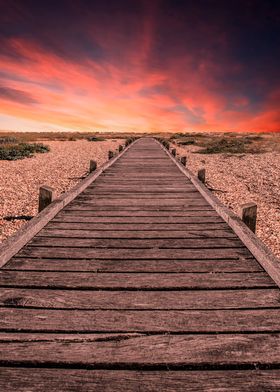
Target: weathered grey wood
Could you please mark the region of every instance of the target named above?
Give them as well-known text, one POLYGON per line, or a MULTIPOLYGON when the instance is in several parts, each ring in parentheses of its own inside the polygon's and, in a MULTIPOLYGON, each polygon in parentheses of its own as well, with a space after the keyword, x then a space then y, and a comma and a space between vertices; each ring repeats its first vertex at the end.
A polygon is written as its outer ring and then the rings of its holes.
MULTIPOLYGON (((48 224, 47 228, 65 229, 88 230, 98 230, 113 231, 111 230, 122 231, 134 230, 143 231, 147 230, 156 231, 154 230, 163 231, 170 231, 170 227, 165 224, 160 223, 154 224, 132 224, 128 223, 124 224, 111 224, 93 223, 83 222, 85 223, 61 222, 52 221, 48 224)), ((172 224, 172 230, 181 230, 185 231, 198 230, 206 231, 204 230, 223 230, 228 228, 227 223, 221 223, 218 222, 214 223, 196 223, 176 224, 172 224)))
POLYGON ((44 185, 39 188, 39 194, 38 211, 39 213, 52 203, 55 198, 55 190, 52 188, 48 186, 44 185))
POLYGON ((280 293, 278 289, 272 289, 212 290, 210 294, 208 290, 186 291, 92 291, 32 289, 5 288, 1 289, 0 306, 8 306, 28 308, 32 307, 54 309, 97 309, 134 310, 138 309, 147 310, 163 309, 167 310, 206 309, 229 309, 234 308, 238 309, 255 308, 279 308, 280 304, 280 293))
POLYGON ((240 206, 241 211, 240 212, 240 216, 242 220, 249 228, 254 234, 256 230, 257 216, 257 205, 254 203, 248 203, 240 206))
POLYGON ((134 230, 124 231, 126 230, 110 231, 107 230, 103 231, 86 230, 64 229, 52 229, 47 226, 38 233, 37 237, 47 237, 70 238, 116 238, 121 239, 126 238, 141 239, 157 238, 162 239, 175 238, 179 239, 188 238, 213 238, 217 239, 226 238, 238 238, 235 233, 225 229, 219 230, 185 230, 177 231, 170 229, 171 230, 153 231, 146 231, 134 230))
POLYGON ((67 365, 76 366, 122 368, 141 368, 147 366, 172 368, 176 367, 195 368, 209 365, 217 368, 221 367, 248 366, 255 369, 255 365, 260 363, 264 366, 280 366, 280 333, 262 334, 221 334, 199 335, 168 335, 134 336, 108 335, 108 338, 97 335, 88 336, 74 334, 72 342, 69 336, 59 334, 46 340, 37 336, 40 340, 29 340, 27 333, 21 340, 13 342, 10 335, 7 341, 0 341, 0 362, 6 366, 11 364, 32 365, 52 364, 54 366, 63 365, 67 360, 67 365))
POLYGON ((201 168, 203 169, 198 170, 198 174, 197 174, 199 181, 201 181, 204 185, 206 178, 206 172, 205 168, 201 168))
POLYGON ((276 309, 270 309, 269 312, 265 309, 249 309, 189 310, 143 310, 139 311, 127 310, 73 310, 38 309, 0 308, 0 331, 19 332, 63 332, 68 333, 81 332, 94 333, 98 332, 109 333, 131 332, 146 333, 218 333, 251 332, 280 332, 279 317, 280 319, 280 308, 276 309))
POLYGON ((136 273, 98 273, 94 274, 90 273, 62 272, 60 273, 56 272, 10 271, 4 269, 0 271, 0 286, 2 287, 57 288, 104 289, 105 290, 122 289, 140 289, 144 290, 155 289, 199 289, 240 288, 263 288, 267 287, 272 288, 276 285, 267 274, 262 272, 256 273, 233 273, 229 274, 193 273, 188 273, 184 274, 180 273, 175 274, 161 273, 154 274, 136 273))
POLYGON ((104 260, 88 259, 50 258, 40 258, 16 257, 4 266, 4 269, 8 269, 48 271, 77 271, 84 272, 88 271, 97 272, 147 272, 151 273, 168 272, 208 272, 212 273, 223 272, 259 272, 263 271, 262 267, 253 259, 241 259, 235 258, 231 259, 199 260, 140 260, 123 260, 104 260))
POLYGON ((63 247, 96 248, 136 248, 151 249, 155 248, 162 249, 183 249, 224 248, 243 248, 244 246, 240 239, 230 238, 207 238, 201 239, 197 238, 183 239, 122 239, 106 239, 66 238, 35 237, 27 246, 43 247, 63 247))
POLYGON ((99 192, 88 194, 83 194, 76 200, 81 201, 86 201, 84 202, 98 200, 102 199, 120 201, 118 200, 127 199, 131 200, 136 199, 141 199, 141 200, 145 199, 149 200, 154 199, 162 199, 183 200, 188 201, 197 197, 200 198, 200 194, 197 192, 187 192, 176 194, 174 191, 168 194, 164 193, 138 193, 132 194, 132 192, 125 193, 123 192, 118 193, 116 190, 116 193, 104 192, 99 192))
POLYGON ((96 170, 97 168, 97 162, 93 160, 90 160, 90 166, 89 171, 90 173, 96 170))
POLYGON ((128 249, 124 248, 114 249, 82 248, 82 249, 70 247, 66 248, 54 247, 50 248, 25 246, 18 254, 20 256, 40 257, 77 258, 86 259, 90 258, 105 259, 168 259, 215 259, 231 257, 246 257, 251 256, 249 252, 246 248, 212 248, 206 247, 202 249, 136 249, 130 248, 128 249))
POLYGON ((217 223, 225 223, 219 216, 202 216, 180 217, 162 217, 164 218, 156 217, 105 217, 87 216, 80 214, 75 214, 71 215, 56 216, 51 222, 69 222, 84 223, 107 224, 128 224, 151 225, 162 224, 166 225, 170 229, 172 229, 172 226, 175 225, 201 224, 207 225, 209 222, 210 224, 217 223))
MULTIPOLYGON (((215 210, 210 209, 204 210, 196 210, 174 211, 142 210, 131 211, 123 210, 114 210, 109 211, 99 210, 92 210, 89 208, 85 209, 81 206, 77 207, 69 207, 64 209, 56 215, 56 219, 58 217, 73 215, 87 216, 98 217, 105 217, 103 218, 111 217, 128 218, 128 219, 137 217, 146 218, 153 217, 161 219, 166 218, 172 219, 177 217, 181 219, 185 217, 199 216, 208 217, 218 216, 215 210)), ((227 230, 233 232, 230 228, 227 230)))
POLYGON ((46 391, 53 391, 66 392, 73 391, 86 392, 90 391, 95 392, 101 392, 124 391, 128 392, 143 391, 147 392, 164 391, 169 391, 186 392, 186 385, 188 392, 195 392, 199 391, 204 392, 214 391, 225 392, 238 392, 243 391, 250 392, 263 391, 278 392, 280 389, 280 370, 276 369, 266 370, 247 370, 207 371, 203 370, 197 371, 169 371, 97 370, 71 369, 25 368, 9 368, 5 367, 0 370, 0 387, 4 392, 25 391, 31 392, 46 391))
POLYGON ((111 199, 103 199, 83 200, 77 200, 71 204, 74 206, 78 205, 82 202, 84 206, 96 205, 94 206, 127 206, 150 207, 176 207, 176 206, 181 208, 193 206, 207 206, 207 202, 201 197, 197 197, 199 198, 187 200, 173 199, 165 199, 167 200, 157 199, 159 200, 153 199, 149 200, 138 198, 140 199, 115 199, 117 200, 111 199))

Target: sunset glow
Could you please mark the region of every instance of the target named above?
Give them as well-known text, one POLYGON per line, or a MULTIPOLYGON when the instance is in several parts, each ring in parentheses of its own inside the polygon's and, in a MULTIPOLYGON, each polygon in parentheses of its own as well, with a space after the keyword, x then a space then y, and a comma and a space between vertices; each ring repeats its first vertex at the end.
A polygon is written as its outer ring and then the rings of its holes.
POLYGON ((232 130, 265 131, 280 130, 280 109, 279 50, 280 44, 279 3, 258 1, 253 2, 189 1, 119 1, 97 2, 76 1, 46 2, 0 2, 1 9, 0 16, 1 31, 0 40, 0 129, 24 131, 74 130, 87 131, 165 131, 212 130, 223 131, 232 130))

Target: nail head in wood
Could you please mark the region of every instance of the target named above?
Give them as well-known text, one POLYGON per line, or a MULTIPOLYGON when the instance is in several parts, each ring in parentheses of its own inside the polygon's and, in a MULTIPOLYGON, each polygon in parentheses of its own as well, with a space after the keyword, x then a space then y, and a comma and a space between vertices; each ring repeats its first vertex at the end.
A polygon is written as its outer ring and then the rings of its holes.
POLYGON ((205 183, 206 177, 206 171, 204 168, 199 170, 197 175, 199 180, 203 183, 205 183))
POLYGON ((247 203, 240 206, 241 209, 240 216, 242 220, 249 228, 254 234, 256 230, 257 212, 257 205, 254 203, 247 203))
POLYGON ((43 186, 39 188, 39 204, 38 211, 40 212, 50 204, 51 204, 55 197, 55 192, 53 188, 47 186, 43 186))
POLYGON ((121 145, 119 145, 119 152, 123 151, 123 146, 121 145))
POLYGON ((174 157, 176 156, 176 150, 174 147, 171 152, 174 157))
POLYGON ((184 157, 181 157, 181 162, 183 166, 186 166, 187 161, 187 157, 186 156, 182 156, 184 157))
POLYGON ((96 170, 97 166, 97 162, 93 160, 90 160, 90 167, 89 171, 90 173, 96 170))
POLYGON ((110 149, 108 153, 108 158, 109 160, 113 158, 114 154, 110 149))

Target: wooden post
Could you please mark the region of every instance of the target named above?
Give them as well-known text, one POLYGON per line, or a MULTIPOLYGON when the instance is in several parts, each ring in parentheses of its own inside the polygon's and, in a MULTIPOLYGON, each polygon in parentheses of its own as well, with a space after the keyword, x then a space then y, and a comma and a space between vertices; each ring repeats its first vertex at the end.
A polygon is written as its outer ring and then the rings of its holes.
POLYGON ((171 151, 172 154, 175 158, 176 154, 176 150, 174 147, 171 151))
POLYGON ((51 204, 54 199, 55 195, 55 191, 51 187, 45 186, 43 186, 39 188, 39 202, 38 211, 40 212, 50 204, 51 204))
POLYGON ((123 146, 121 145, 119 145, 119 150, 118 148, 119 152, 121 152, 123 151, 123 146))
POLYGON ((203 183, 205 183, 206 175, 206 171, 204 168, 199 170, 197 175, 199 180, 203 183))
POLYGON ((186 166, 187 161, 187 157, 186 156, 182 156, 184 157, 181 157, 181 161, 182 165, 186 166))
POLYGON ((113 158, 114 154, 110 149, 108 153, 108 158, 109 160, 113 158))
POLYGON ((90 160, 90 166, 89 171, 90 173, 96 170, 97 166, 97 162, 93 160, 90 160))
POLYGON ((254 203, 248 203, 240 206, 241 209, 240 216, 242 220, 249 228, 254 234, 256 230, 257 212, 257 205, 254 203))

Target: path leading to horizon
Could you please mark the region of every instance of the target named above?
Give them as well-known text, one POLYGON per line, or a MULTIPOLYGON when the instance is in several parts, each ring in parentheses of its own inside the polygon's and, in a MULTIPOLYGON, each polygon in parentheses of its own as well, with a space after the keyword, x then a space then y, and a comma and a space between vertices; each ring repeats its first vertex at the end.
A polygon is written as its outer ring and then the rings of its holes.
POLYGON ((144 138, 139 140, 59 213, 0 270, 0 388, 6 391, 24 390, 33 391, 67 390, 88 391, 191 391, 204 390, 235 391, 280 390, 280 336, 279 332, 280 296, 279 288, 228 225, 209 204, 153 138, 144 138))

